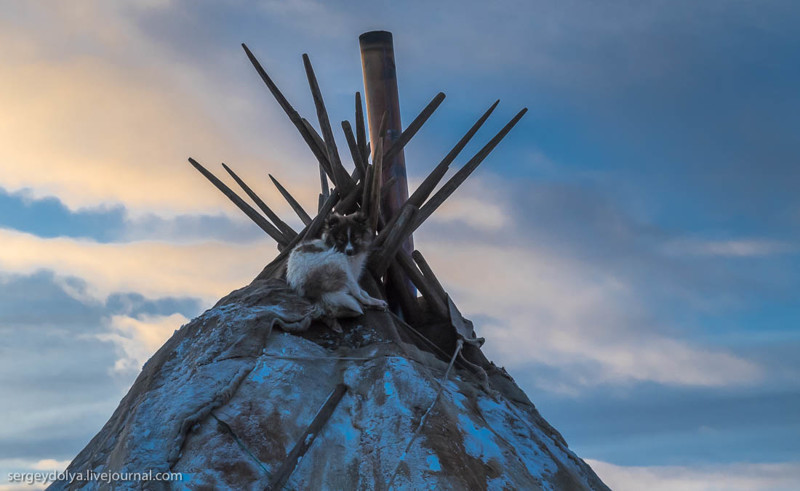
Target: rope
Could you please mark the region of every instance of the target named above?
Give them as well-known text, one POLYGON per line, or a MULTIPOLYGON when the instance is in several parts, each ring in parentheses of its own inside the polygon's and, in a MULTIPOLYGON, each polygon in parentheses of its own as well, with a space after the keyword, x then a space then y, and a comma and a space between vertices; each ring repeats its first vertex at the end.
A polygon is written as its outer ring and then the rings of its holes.
POLYGON ((378 357, 340 357, 318 356, 289 356, 266 353, 262 353, 262 356, 265 356, 278 359, 303 361, 324 360, 337 361, 337 360, 360 361, 365 361, 374 360, 379 358, 400 357, 398 356, 390 356, 386 355, 378 357))
MULTIPOLYGON (((466 369, 468 374, 472 376, 479 383, 480 383, 483 389, 489 392, 488 376, 484 368, 467 360, 461 353, 458 357, 457 364, 466 369)), ((413 327, 408 324, 394 314, 390 313, 396 322, 409 331, 417 336, 423 341, 427 343, 431 348, 446 358, 447 354, 433 342, 413 327)))
POLYGON ((463 340, 459 338, 457 342, 456 348, 452 356, 446 371, 440 383, 440 387, 435 396, 434 400, 423 415, 417 427, 412 435, 395 468, 388 483, 387 489, 391 490, 395 478, 399 470, 400 466, 404 460, 411 446, 426 422, 429 415, 433 409, 445 387, 450 372, 463 346, 463 340))
POLYGON ((462 352, 458 355, 459 360, 465 364, 472 369, 475 373, 476 379, 479 374, 479 382, 484 390, 488 393, 490 393, 489 377, 485 369, 477 364, 473 363, 466 358, 462 352))

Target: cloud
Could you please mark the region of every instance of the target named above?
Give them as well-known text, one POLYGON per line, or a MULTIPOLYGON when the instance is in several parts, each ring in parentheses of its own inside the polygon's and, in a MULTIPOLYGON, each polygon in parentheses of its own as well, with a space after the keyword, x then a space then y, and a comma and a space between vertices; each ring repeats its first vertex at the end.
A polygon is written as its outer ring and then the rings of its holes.
MULTIPOLYGON (((227 62, 201 69, 191 65, 140 31, 151 10, 91 2, 67 6, 23 4, 10 8, 26 29, 0 22, 0 43, 16 47, 3 61, 4 75, 0 81, 0 104, 5 108, 0 118, 0 137, 5 143, 0 150, 0 185, 12 192, 27 189, 34 198, 55 196, 72 211, 88 207, 124 205, 130 214, 156 213, 164 217, 184 213, 239 213, 187 164, 187 157, 193 156, 217 172, 219 162, 226 161, 239 172, 258 171, 266 186, 265 167, 294 188, 301 168, 314 175, 313 159, 276 106, 254 106, 249 98, 264 91, 254 74, 242 88, 220 74, 227 73, 227 62), (310 162, 308 167, 279 164, 302 158, 310 162), (272 136, 265 142, 264 132, 272 136)), ((242 53, 236 52, 237 69, 246 70, 242 53)), ((166 7, 159 15, 175 14, 166 7)), ((278 197, 279 208, 289 210, 278 197)))
MULTIPOLYGON (((485 181, 477 179, 472 182, 463 185, 464 188, 457 197, 453 197, 444 202, 429 219, 432 222, 444 223, 451 222, 456 222, 474 229, 486 232, 497 231, 509 225, 511 218, 510 214, 506 208, 507 203, 499 203, 480 198, 489 194, 494 194, 485 181)), ((415 185, 410 188, 415 190, 415 185)))
POLYGON ((418 244, 462 309, 478 321, 475 328, 489 339, 485 349, 498 361, 519 371, 544 366, 555 369, 554 375, 533 380, 539 388, 575 395, 595 385, 621 386, 647 382, 677 386, 714 387, 749 385, 764 378, 765 370, 759 364, 712 343, 699 341, 687 332, 685 322, 699 307, 711 312, 718 299, 733 295, 747 278, 725 281, 731 273, 705 264, 687 264, 680 258, 665 256, 659 247, 676 235, 632 217, 602 195, 559 183, 534 183, 489 175, 475 178, 448 203, 462 213, 439 214, 433 227, 427 223, 419 232, 418 244), (477 210, 489 210, 500 218, 490 222, 492 226, 462 218, 477 214, 477 210))
POLYGON ((61 276, 71 276, 83 279, 87 284, 85 294, 98 299, 105 299, 114 292, 136 292, 149 297, 198 297, 209 303, 252 280, 269 260, 277 254, 274 243, 268 240, 242 245, 219 242, 176 244, 154 241, 105 244, 83 239, 61 238, 44 239, 25 233, 0 229, 0 241, 4 245, 0 250, 0 270, 20 274, 31 274, 40 270, 50 270, 61 276))
POLYGON ((35 483, 30 485, 25 484, 21 485, 17 484, 0 484, 0 491, 26 491, 33 490, 46 489, 47 485, 38 483, 35 483))
POLYGON ((561 386, 542 380, 536 381, 539 386, 547 389, 573 392, 579 387, 600 384, 625 384, 648 381, 672 385, 720 386, 750 383, 761 378, 762 370, 753 363, 721 350, 694 346, 690 342, 665 335, 662 323, 651 319, 641 307, 635 286, 609 272, 590 267, 545 249, 472 244, 431 237, 426 242, 424 252, 444 283, 466 314, 485 319, 475 328, 488 338, 486 349, 500 361, 512 367, 522 368, 531 363, 542 363, 561 368, 563 378, 561 386))
POLYGON ((124 209, 120 207, 100 207, 72 212, 56 198, 35 199, 29 189, 24 189, 15 193, 9 193, 0 187, 0 207, 5 211, 0 218, 0 227, 14 229, 45 237, 64 236, 76 236, 93 237, 99 240, 107 240, 111 237, 118 235, 124 222, 124 209))
POLYGON ((796 253, 799 248, 787 242, 765 239, 711 240, 690 239, 680 239, 666 243, 664 247, 665 252, 669 254, 682 254, 704 256, 731 257, 760 257, 796 253))
MULTIPOLYGON (((639 291, 641 278, 598 261, 586 262, 567 253, 551 240, 537 244, 530 239, 536 233, 516 229, 522 213, 543 219, 538 228, 547 228, 555 218, 542 212, 553 204, 545 200, 524 209, 510 206, 518 193, 514 185, 492 179, 476 181, 468 186, 486 191, 455 196, 436 218, 436 234, 420 233, 426 244, 424 248, 465 311, 488 319, 478 326, 495 341, 488 347, 503 363, 520 368, 534 362, 560 367, 563 377, 538 383, 551 390, 571 392, 593 384, 627 384, 647 381, 673 385, 720 386, 750 383, 763 377, 763 370, 754 363, 718 348, 704 347, 670 333, 672 318, 656 319, 645 305, 647 299, 639 291), (513 190, 503 196, 497 189, 513 190), (460 232, 450 236, 450 228, 460 232)), ((154 241, 102 244, 91 241, 62 238, 42 239, 31 235, 0 229, 0 238, 8 245, 0 253, 0 268, 23 274, 42 269, 54 270, 59 276, 77 276, 88 283, 83 294, 102 299, 121 291, 138 292, 149 297, 172 296, 198 297, 209 303, 248 282, 274 256, 273 245, 267 240, 245 244, 206 241, 177 244, 154 241)), ((632 227, 611 208, 591 214, 588 229, 577 222, 571 225, 576 233, 593 234, 592 247, 608 247, 625 240, 629 251, 643 228, 632 227)), ((645 248, 654 241, 645 241, 636 253, 646 260, 657 257, 645 248)), ((559 196, 560 209, 575 208, 563 196, 559 196)), ((138 356, 128 356, 120 366, 138 362, 138 356)), ((578 210, 591 206, 581 202, 578 210)))
MULTIPOLYGON (((121 232, 115 237, 115 241, 136 241, 149 240, 166 241, 172 243, 196 242, 200 240, 215 240, 234 243, 256 242, 264 239, 265 235, 263 231, 249 219, 235 209, 237 216, 233 217, 221 214, 215 215, 206 215, 188 214, 165 218, 155 214, 148 214, 128 219, 125 223, 121 232)), ((302 224, 299 220, 287 214, 283 206, 270 206, 275 212, 281 212, 282 219, 297 231, 302 230, 302 224)))
POLYGON ((32 460, 22 459, 0 459, 0 468, 12 468, 17 469, 18 472, 27 471, 44 471, 42 472, 56 471, 60 472, 66 469, 70 462, 69 460, 60 460, 49 458, 47 459, 32 460))
POLYGON ((190 320, 178 313, 167 316, 155 316, 145 315, 139 319, 121 315, 113 316, 110 320, 109 326, 111 332, 98 335, 98 340, 114 342, 121 354, 114 366, 115 371, 136 375, 144 364, 163 344, 174 332, 190 320))
MULTIPOLYGON (((50 197, 36 200, 29 189, 9 194, 0 187, 0 207, 5 211, 0 217, 0 228, 7 228, 36 235, 40 237, 80 237, 102 242, 122 242, 148 239, 175 242, 191 242, 199 240, 222 240, 230 242, 246 242, 265 238, 265 233, 230 204, 219 209, 217 214, 182 214, 167 216, 139 211, 132 214, 123 206, 107 207, 103 206, 70 210, 58 198, 50 197)), ((273 200, 270 207, 281 212, 287 223, 299 229, 302 224, 282 202, 273 200)), ((208 196, 215 192, 208 187, 208 196)))
MULTIPOLYGON (((0 118, 0 136, 6 143, 0 150, 0 160, 3 164, 3 185, 12 191, 28 187, 36 197, 57 196, 71 209, 97 205, 123 203, 132 208, 179 212, 218 209, 223 200, 210 193, 196 193, 199 180, 193 180, 186 158, 193 154, 216 163, 224 159, 221 150, 230 147, 220 135, 225 133, 183 93, 140 80, 131 72, 91 58, 57 63, 30 63, 6 69, 9 74, 0 80, 0 102, 7 110, 0 118), (191 126, 184 123, 186 119, 194 121, 191 126)), ((227 157, 237 157, 231 151, 227 157)))
MULTIPOLYGON (((10 473, 35 473, 39 475, 40 480, 44 479, 44 476, 53 472, 63 472, 71 461, 51 459, 32 460, 20 459, 0 459, 0 474, 4 481, 8 478, 10 473)), ((47 484, 39 482, 20 482, 22 483, 4 484, 0 484, 0 491, 17 491, 43 489, 47 488, 47 484)), ((33 475, 24 477, 33 481, 33 475)))
POLYGON ((312 0, 265 0, 259 3, 259 7, 270 17, 279 17, 307 36, 320 37, 338 39, 356 32, 351 17, 337 8, 331 8, 329 4, 312 0))
POLYGON ((113 411, 131 380, 127 377, 112 377, 108 373, 116 360, 110 344, 98 340, 95 336, 105 330, 103 318, 106 313, 102 304, 92 301, 88 304, 73 298, 53 276, 40 273, 29 277, 0 277, 0 333, 4 340, 0 362, 0 393, 4 394, 2 417, 0 421, 0 459, 25 459, 36 461, 46 458, 61 460, 72 457, 113 411))
POLYGON ((83 280, 40 271, 30 275, 0 274, 0 334, 4 341, 0 351, 0 393, 5 394, 0 422, 0 480, 12 471, 55 470, 67 459, 74 457, 111 414, 137 374, 141 362, 160 346, 165 337, 201 310, 197 300, 184 298, 146 298, 138 294, 113 293, 104 301, 87 294, 89 287, 83 280))
POLYGON ((788 491, 795 490, 800 479, 800 462, 774 463, 742 463, 689 466, 646 466, 640 467, 620 466, 600 461, 586 459, 588 463, 608 486, 619 491, 637 491, 645 489, 653 491, 773 491, 788 491))
POLYGON ((41 471, 64 471, 71 461, 67 460, 43 459, 36 462, 32 465, 33 469, 41 471))
MULTIPOLYGON (((761 376, 756 365, 719 350, 706 350, 658 333, 662 326, 647 318, 646 313, 636 308, 638 300, 626 280, 586 266, 548 249, 507 245, 502 248, 474 241, 451 242, 441 237, 432 237, 424 249, 468 313, 487 315, 498 320, 478 327, 490 333, 502 362, 516 367, 532 361, 563 367, 571 374, 573 387, 597 383, 628 383, 637 381, 712 386, 749 382, 761 376)), ((6 246, 0 252, 0 267, 7 271, 28 274, 43 269, 51 270, 61 277, 72 276, 81 278, 87 283, 80 290, 70 290, 74 296, 103 299, 116 292, 137 292, 148 297, 177 296, 198 297, 209 303, 250 281, 274 254, 269 240, 245 245, 216 242, 173 244, 154 241, 102 244, 91 241, 62 238, 43 239, 27 234, 0 229, 0 238, 6 246)), ((162 325, 158 317, 137 318, 117 316, 112 323, 115 340, 126 354, 116 368, 121 369, 139 366, 148 349, 141 348, 146 323, 174 328, 178 319, 162 325)), ((480 201, 455 199, 452 204, 453 209, 481 209, 480 201)), ((502 205, 496 208, 499 221, 491 221, 490 231, 506 220, 502 205)), ((446 215, 440 221, 461 222, 461 215, 446 215)), ((478 222, 478 229, 485 229, 484 222, 478 222)))

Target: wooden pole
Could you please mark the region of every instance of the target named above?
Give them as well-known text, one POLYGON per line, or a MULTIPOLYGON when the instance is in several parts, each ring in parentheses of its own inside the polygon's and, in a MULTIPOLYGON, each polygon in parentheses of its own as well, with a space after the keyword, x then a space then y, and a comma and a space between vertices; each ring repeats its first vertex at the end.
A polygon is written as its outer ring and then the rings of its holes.
POLYGON ((338 152, 327 112, 315 74, 309 58, 307 54, 303 54, 303 60, 310 88, 317 112, 318 118, 327 152, 328 162, 332 168, 334 184, 342 195, 347 193, 354 185, 349 175, 342 165, 338 152))
MULTIPOLYGON (((377 229, 379 223, 381 223, 381 209, 383 178, 383 139, 377 138, 375 148, 375 154, 372 165, 373 171, 372 179, 369 193, 369 202, 365 209, 369 220, 370 226, 373 231, 377 229)), ((378 134, 383 135, 385 131, 386 119, 386 114, 384 114, 378 134)))
POLYGON ((402 250, 402 245, 410 234, 414 223, 414 218, 419 209, 413 206, 405 206, 400 215, 387 235, 385 240, 381 246, 371 256, 369 262, 370 267, 376 275, 383 275, 399 250, 402 250))
MULTIPOLYGON (((392 33, 385 31, 370 31, 359 36, 364 81, 366 106, 371 148, 390 149, 402 133, 402 128, 392 33), (386 114, 386 128, 385 135, 381 135, 379 130, 384 113, 386 114), (380 148, 376 143, 383 136, 380 148)), ((381 210, 384 223, 388 223, 408 199, 408 188, 404 152, 400 149, 390 160, 383 163, 382 182, 396 177, 392 187, 381 200, 381 210)), ((413 285, 405 276, 401 282, 387 281, 387 299, 393 311, 399 312, 398 294, 393 291, 395 285, 402 284, 412 297, 416 295, 413 285)), ((401 248, 410 254, 413 250, 413 240, 410 235, 401 248)))
POLYGON ((429 175, 412 194, 408 202, 416 206, 421 207, 444 176, 451 164, 488 118, 500 102, 498 99, 478 120, 429 175))
POLYGON ((394 142, 392 146, 384 152, 384 162, 392 162, 396 154, 402 151, 404 146, 408 143, 430 117, 443 101, 446 97, 444 93, 439 92, 434 98, 401 134, 394 142))
MULTIPOLYGON (((260 280, 274 277, 273 275, 285 265, 285 261, 295 246, 304 240, 317 238, 323 227, 327 217, 333 209, 339 197, 338 192, 334 192, 326 200, 317 216, 296 236, 283 249, 261 272, 255 279, 260 280)), ((277 181, 272 180, 277 186, 277 181)))
POLYGON ((356 139, 349 121, 341 121, 341 125, 346 138, 353 162, 356 170, 354 175, 359 179, 365 176, 365 170, 366 170, 363 158, 356 139))
POLYGON ((320 165, 328 171, 332 170, 326 154, 326 150, 324 146, 320 146, 309 131, 308 127, 304 125, 300 116, 278 88, 246 45, 242 44, 243 49, 259 75, 262 79, 278 103, 298 130, 305 141, 317 159, 320 165))
POLYGON ((366 133, 363 110, 360 92, 356 92, 355 100, 356 134, 358 146, 361 156, 364 169, 367 167, 369 158, 369 152, 367 147, 368 143, 366 140, 366 133))
MULTIPOLYGON (((424 203, 446 173, 450 164, 454 160, 483 124, 499 103, 499 99, 488 109, 453 148, 448 154, 423 181, 403 206, 413 205, 417 207, 422 207, 424 203)), ((393 219, 387 223, 376 239, 375 244, 380 245, 388 232, 400 214, 398 212, 393 219)))
POLYGON ((276 241, 280 248, 286 246, 287 241, 282 232, 275 227, 271 223, 248 204, 232 190, 198 162, 191 157, 188 159, 191 164, 197 170, 205 177, 254 222, 276 241))
POLYGON ((431 283, 433 289, 440 299, 447 299, 447 294, 438 279, 420 251, 415 250, 412 256, 413 259, 426 279, 431 283))
POLYGON ((277 180, 269 173, 269 177, 275 186, 294 211, 305 225, 309 225, 312 221, 312 219, 299 203, 277 180))
MULTIPOLYGON (((328 172, 333 177, 332 171, 326 170, 321 161, 319 162, 319 170, 321 189, 321 195, 319 207, 321 207, 321 202, 327 199, 329 195, 328 176, 328 172)), ((319 148, 326 148, 324 142, 310 123, 304 118, 301 119, 304 126, 309 132, 319 148)))
POLYGON ((308 450, 316 437, 330 418, 339 403, 347 391, 347 386, 341 382, 335 387, 306 430, 301 436, 287 456, 283 463, 276 473, 272 477, 266 489, 270 491, 278 491, 282 489, 291 476, 299 461, 308 450))
POLYGON ((413 226, 412 231, 419 227, 469 176, 502 140, 524 115, 528 108, 524 108, 508 123, 477 153, 446 183, 424 205, 417 216, 415 225, 413 226))
POLYGON ((397 264, 401 267, 418 289, 427 302, 429 308, 440 316, 446 318, 448 314, 447 307, 445 303, 446 295, 440 296, 435 284, 420 271, 414 261, 403 251, 399 251, 396 255, 397 264))
POLYGON ((288 242, 298 234, 276 214, 271 209, 233 170, 224 163, 221 163, 223 167, 229 174, 261 210, 284 235, 288 242))

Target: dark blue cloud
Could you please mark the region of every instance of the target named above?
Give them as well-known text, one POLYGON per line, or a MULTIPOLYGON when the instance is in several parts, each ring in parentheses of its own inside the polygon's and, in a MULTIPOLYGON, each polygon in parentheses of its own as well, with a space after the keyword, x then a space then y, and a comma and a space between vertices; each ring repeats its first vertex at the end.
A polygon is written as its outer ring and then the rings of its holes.
MULTIPOLYGON (((78 326, 92 325, 98 321, 98 305, 87 304, 79 301, 65 291, 66 281, 57 282, 51 272, 40 272, 30 276, 16 276, 8 277, 0 276, 0 287, 3 293, 0 297, 0 324, 4 326, 12 325, 21 328, 35 329, 59 326, 67 329, 78 326)), ((83 291, 85 286, 80 280, 73 279, 69 287, 77 291, 83 291)))
POLYGON ((49 272, 43 271, 32 275, 0 275, 0 335, 4 341, 0 347, 0 390, 3 394, 3 419, 0 425, 0 459, 46 459, 69 460, 84 446, 111 414, 132 381, 132 376, 112 371, 118 354, 113 343, 100 340, 97 336, 108 331, 107 322, 112 315, 167 315, 177 312, 189 317, 197 315, 202 308, 199 300, 188 298, 170 298, 148 299, 138 294, 116 293, 103 303, 85 296, 85 282, 76 278, 58 278, 49 272))
POLYGON ((162 217, 155 214, 146 214, 132 219, 125 207, 100 208, 69 210, 59 199, 52 197, 32 199, 27 192, 10 193, 0 188, 0 227, 17 230, 46 238, 57 237, 87 238, 103 243, 136 240, 164 240, 168 241, 215 240, 234 242, 246 242, 260 239, 265 236, 260 229, 246 218, 236 220, 224 215, 180 215, 172 217, 162 217))
POLYGON ((191 318, 202 312, 202 304, 198 299, 192 298, 173 298, 169 297, 156 299, 148 299, 137 293, 116 293, 109 296, 106 302, 105 306, 108 312, 115 314, 122 314, 133 317, 139 317, 144 315, 157 316, 167 316, 177 312, 187 318, 191 318))
MULTIPOLYGON (((182 215, 166 218, 151 213, 134 219, 127 220, 123 232, 115 238, 116 242, 134 239, 139 240, 185 241, 192 240, 216 240, 241 243, 262 239, 266 236, 261 229, 242 214, 241 219, 233 219, 224 215, 182 215)), ((286 221, 298 228, 293 220, 286 221)), ((206 192, 216 192, 211 189, 206 192)))
POLYGON ((0 309, 0 328, 4 341, 0 358, 0 388, 4 394, 4 417, 1 429, 3 436, 0 440, 0 458, 66 459, 83 445, 96 423, 112 411, 124 386, 109 374, 116 357, 112 346, 94 337, 102 330, 103 308, 99 302, 84 303, 70 296, 51 274, 40 273, 32 276, 4 276, 0 282, 0 297, 3 303, 0 309), (62 418, 53 418, 52 413, 62 413, 62 418))
POLYGON ((125 214, 124 207, 103 208, 71 211, 57 198, 32 199, 28 192, 10 193, 0 187, 0 227, 14 229, 44 237, 90 237, 102 242, 109 241, 120 235, 123 229, 125 214))
MULTIPOLYGON (((581 456, 623 465, 691 465, 731 462, 779 462, 800 460, 800 452, 794 442, 800 429, 800 392, 797 387, 789 388, 776 387, 741 389, 669 388, 655 384, 630 388, 587 391, 578 397, 560 397, 552 393, 529 391, 543 416, 563 434, 572 448, 581 456)), ((536 378, 554 375, 545 368, 533 368, 516 377, 526 387, 536 378)))

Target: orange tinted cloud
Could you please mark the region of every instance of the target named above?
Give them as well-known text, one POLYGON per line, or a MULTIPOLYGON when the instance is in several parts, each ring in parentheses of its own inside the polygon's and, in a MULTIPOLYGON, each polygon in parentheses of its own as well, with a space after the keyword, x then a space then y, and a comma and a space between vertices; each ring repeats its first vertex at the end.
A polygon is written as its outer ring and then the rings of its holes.
MULTIPOLYGON (((219 174, 222 160, 243 174, 259 176, 253 187, 271 190, 265 193, 281 209, 288 210, 268 183, 266 172, 271 171, 307 203, 316 203, 314 184, 315 168, 300 139, 286 141, 284 136, 294 131, 276 106, 267 106, 267 96, 258 101, 266 105, 261 112, 240 92, 242 88, 215 82, 220 67, 212 63, 200 68, 170 58, 169 53, 142 34, 124 12, 104 2, 77 2, 75 6, 34 4, 19 5, 17 15, 32 24, 26 30, 0 21, 0 44, 10 48, 0 63, 0 134, 0 186, 10 191, 29 188, 35 197, 56 196, 71 209, 109 204, 123 204, 132 212, 156 212, 163 215, 198 212, 236 213, 232 206, 189 166, 186 157, 193 156, 219 174), (295 166, 296 149, 310 164, 295 166), (95 21, 98 9, 104 12, 103 22, 95 21), (242 129, 252 124, 255 117, 259 127, 242 129)), ((253 73, 252 85, 260 84, 253 73)))
POLYGON ((274 243, 266 239, 260 242, 244 245, 216 242, 189 244, 172 244, 154 241, 104 244, 86 240, 63 238, 44 239, 33 235, 0 228, 0 272, 27 274, 44 269, 53 271, 60 276, 73 276, 86 280, 89 296, 102 299, 114 292, 137 292, 152 298, 167 296, 200 297, 209 304, 233 290, 242 287, 254 278, 265 264, 277 254, 274 243))

